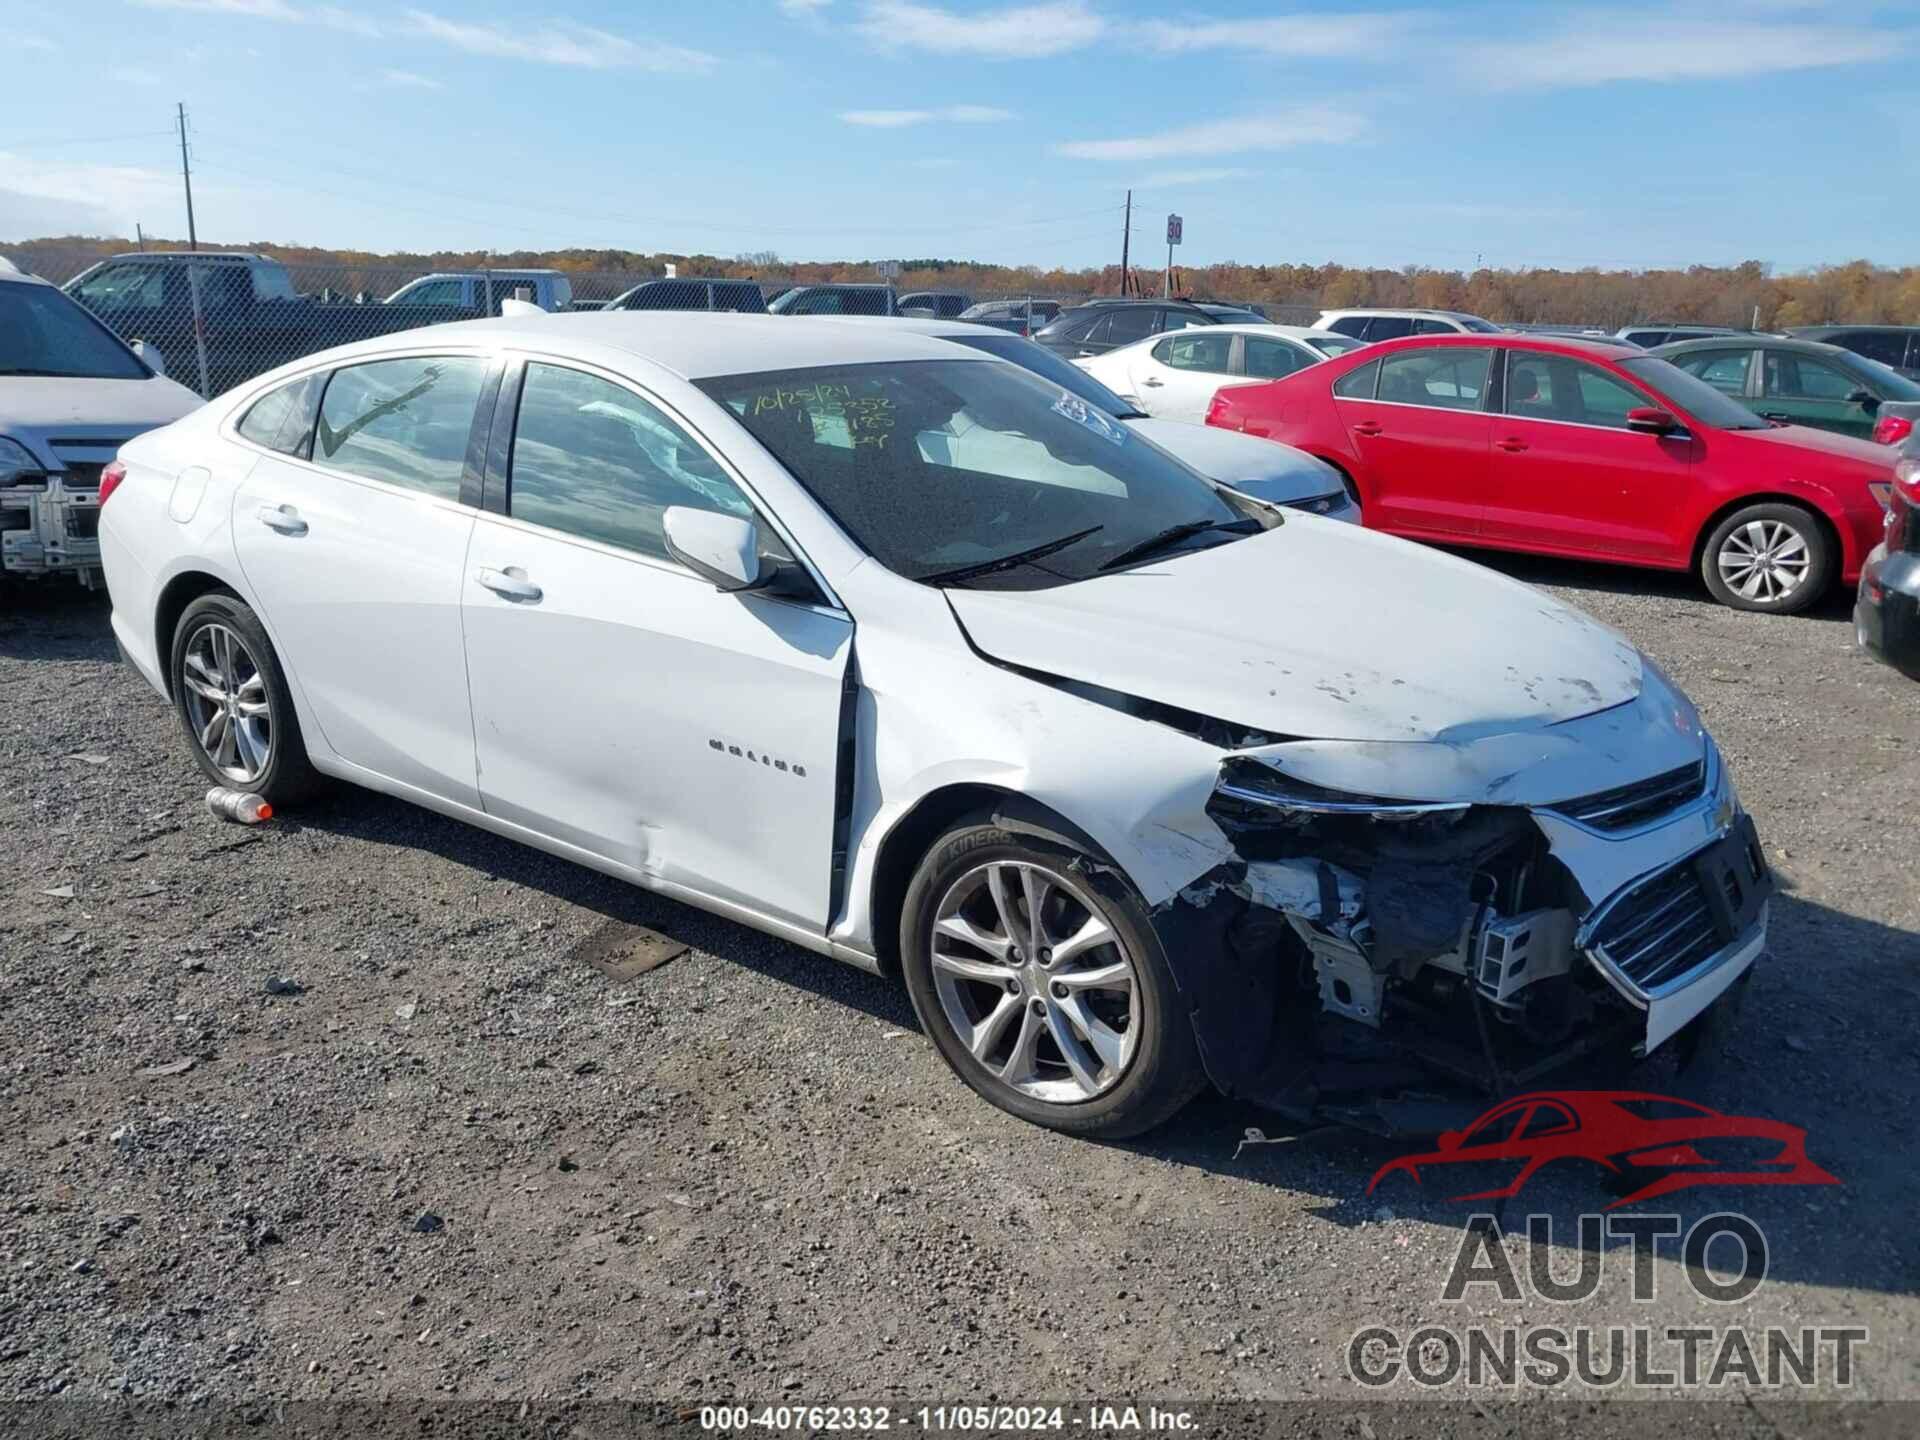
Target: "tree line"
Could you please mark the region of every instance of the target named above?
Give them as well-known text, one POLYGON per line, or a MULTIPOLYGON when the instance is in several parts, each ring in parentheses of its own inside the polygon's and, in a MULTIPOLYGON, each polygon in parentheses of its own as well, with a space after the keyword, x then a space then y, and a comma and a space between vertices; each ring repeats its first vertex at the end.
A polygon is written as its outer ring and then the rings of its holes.
MULTIPOLYGON (((1920 266, 1890 267, 1857 260, 1802 272, 1775 274, 1761 262, 1662 270, 1358 268, 1335 264, 1252 265, 1233 262, 1177 270, 1177 292, 1199 298, 1261 303, 1295 317, 1324 308, 1406 306, 1467 311, 1501 323, 1584 324, 1610 328, 1647 319, 1768 328, 1835 322, 1920 324, 1920 266)), ((876 261, 787 262, 771 251, 731 256, 585 248, 510 252, 376 252, 257 242, 236 248, 271 256, 292 265, 369 272, 552 267, 575 274, 659 275, 670 262, 680 274, 800 284, 874 282, 882 276, 876 261)), ((893 283, 901 290, 948 289, 979 295, 1080 296, 1122 293, 1125 288, 1160 294, 1161 272, 1136 269, 1132 286, 1124 287, 1119 265, 1080 269, 999 266, 949 259, 903 260, 893 283)), ((22 268, 63 281, 92 261, 134 248, 119 238, 68 236, 24 241, 3 248, 22 268)), ((149 250, 185 249, 184 241, 148 240, 149 250)))

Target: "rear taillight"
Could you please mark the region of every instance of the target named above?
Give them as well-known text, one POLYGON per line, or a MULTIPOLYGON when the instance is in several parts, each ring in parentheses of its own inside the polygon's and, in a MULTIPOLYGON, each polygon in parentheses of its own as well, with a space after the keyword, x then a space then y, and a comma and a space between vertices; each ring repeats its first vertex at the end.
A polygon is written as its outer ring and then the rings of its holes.
POLYGON ((1894 474, 1894 488, 1909 505, 1920 510, 1920 459, 1906 459, 1897 465, 1894 474))
POLYGON ((125 478, 126 468, 122 462, 115 460, 106 465, 101 472, 98 489, 98 503, 104 505, 110 496, 125 478))
POLYGON ((1206 425, 1224 428, 1233 428, 1228 416, 1230 408, 1224 391, 1217 391, 1210 403, 1205 418, 1206 425))
POLYGON ((1910 418, 1893 416, 1883 416, 1877 422, 1872 432, 1871 439, 1878 443, 1892 445, 1907 439, 1914 432, 1914 422, 1910 418))

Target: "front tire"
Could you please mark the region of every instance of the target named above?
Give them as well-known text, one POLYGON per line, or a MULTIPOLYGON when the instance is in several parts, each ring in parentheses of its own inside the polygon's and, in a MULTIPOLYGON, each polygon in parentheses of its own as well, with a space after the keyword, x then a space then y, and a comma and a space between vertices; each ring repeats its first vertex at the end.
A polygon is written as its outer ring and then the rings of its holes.
POLYGON ((1111 1140, 1139 1135, 1169 1118, 1205 1084, 1187 1008, 1181 1000, 1143 902, 1128 882, 1073 851, 1009 833, 982 814, 963 822, 940 838, 917 870, 902 909, 900 948, 907 987, 919 1020, 948 1064, 983 1098, 1024 1120, 1072 1135, 1111 1140))
POLYGON ((213 784, 259 795, 276 808, 299 801, 316 789, 317 777, 310 765, 284 673, 256 614, 235 595, 213 591, 188 604, 176 626, 170 658, 170 678, 175 707, 196 762, 213 784))
POLYGON ((1825 591, 1835 571, 1834 546, 1816 515, 1799 505, 1768 501, 1743 507, 1723 519, 1708 536, 1701 557, 1701 576, 1715 599, 1736 609, 1781 614, 1800 613, 1816 602, 1825 591))

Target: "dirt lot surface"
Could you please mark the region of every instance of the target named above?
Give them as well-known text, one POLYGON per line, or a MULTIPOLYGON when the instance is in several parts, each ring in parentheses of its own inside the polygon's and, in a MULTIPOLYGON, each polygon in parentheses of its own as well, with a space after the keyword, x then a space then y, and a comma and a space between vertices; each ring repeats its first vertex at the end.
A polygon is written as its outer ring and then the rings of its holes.
MULTIPOLYGON (((0 1397, 501 1397, 845 1400, 1206 1399, 1357 1395, 1341 1357, 1352 1334, 1372 1324, 1866 1325, 1855 1394, 1920 1398, 1920 1232, 1913 1223, 1920 1060, 1920 688, 1858 655, 1840 603, 1810 618, 1762 618, 1718 609, 1686 581, 1543 563, 1500 564, 1615 624, 1673 673, 1706 713, 1782 875, 1771 946, 1717 1066, 1681 1077, 1650 1061, 1647 1084, 1807 1127, 1809 1153, 1844 1181, 1838 1188, 1697 1190, 1669 1202, 1686 1218, 1737 1208, 1764 1227, 1772 1268, 1756 1295, 1735 1308, 1699 1300, 1668 1249, 1652 1306, 1630 1300, 1625 1251, 1610 1246, 1601 1294, 1581 1304, 1440 1299, 1467 1213, 1436 1186, 1364 1193, 1373 1169, 1405 1148, 1337 1134, 1242 1146, 1248 1127, 1285 1137, 1274 1117, 1206 1096, 1161 1133, 1123 1147, 1066 1141, 991 1110, 944 1070, 894 985, 392 800, 349 790, 257 830, 213 821, 172 715, 113 654, 104 599, 67 588, 9 596, 0 635, 0 1397), (635 976, 637 925, 693 948, 635 976)), ((1572 1216, 1609 1198, 1568 1179, 1530 1188, 1521 1208, 1557 1216, 1556 1270, 1573 1270, 1572 1216)))

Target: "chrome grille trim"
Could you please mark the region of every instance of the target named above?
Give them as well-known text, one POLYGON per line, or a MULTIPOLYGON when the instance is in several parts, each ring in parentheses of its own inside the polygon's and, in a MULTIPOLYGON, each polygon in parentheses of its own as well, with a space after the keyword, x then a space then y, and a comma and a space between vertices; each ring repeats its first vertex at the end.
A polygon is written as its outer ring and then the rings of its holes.
POLYGON ((1618 833, 1667 818, 1671 814, 1701 798, 1707 792, 1711 776, 1707 757, 1641 781, 1541 807, 1579 825, 1608 834, 1618 833))

